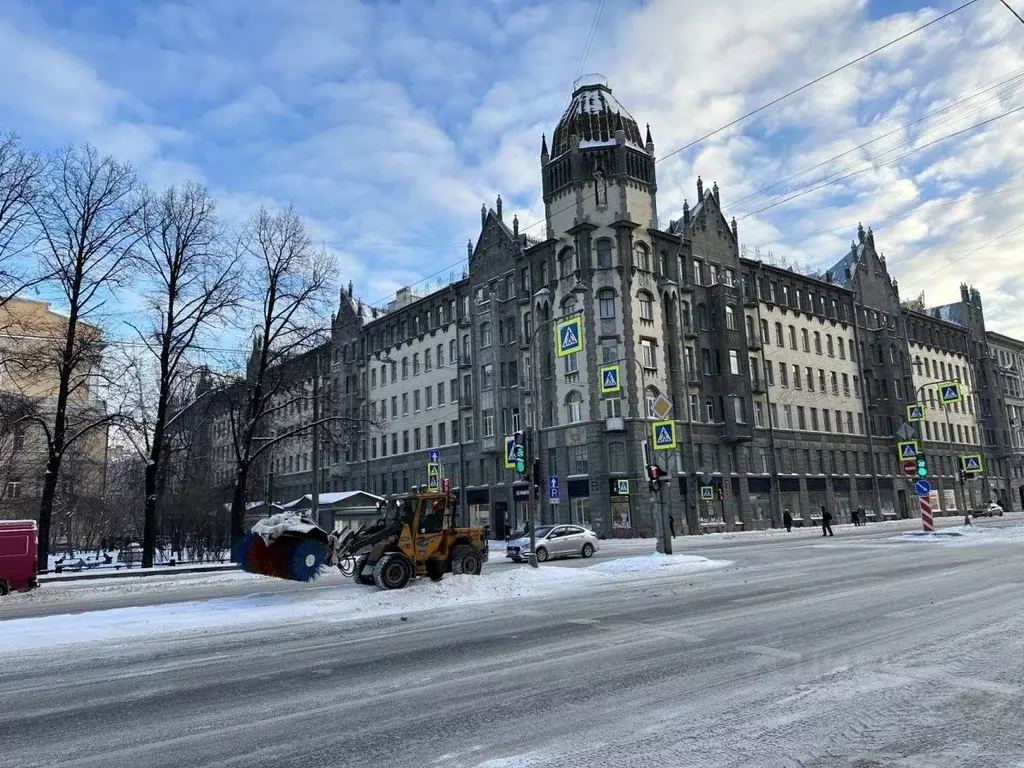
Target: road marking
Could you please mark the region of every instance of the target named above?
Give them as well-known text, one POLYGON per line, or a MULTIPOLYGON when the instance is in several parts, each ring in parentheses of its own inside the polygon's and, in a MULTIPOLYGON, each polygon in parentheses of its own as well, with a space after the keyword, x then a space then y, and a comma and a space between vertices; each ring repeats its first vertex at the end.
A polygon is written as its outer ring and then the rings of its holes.
POLYGON ((593 619, 568 619, 567 623, 578 625, 592 625, 601 623, 597 620, 593 619))
POLYGON ((803 655, 797 652, 765 646, 755 645, 745 645, 738 648, 742 652, 755 654, 780 659, 798 661, 803 660, 803 655))

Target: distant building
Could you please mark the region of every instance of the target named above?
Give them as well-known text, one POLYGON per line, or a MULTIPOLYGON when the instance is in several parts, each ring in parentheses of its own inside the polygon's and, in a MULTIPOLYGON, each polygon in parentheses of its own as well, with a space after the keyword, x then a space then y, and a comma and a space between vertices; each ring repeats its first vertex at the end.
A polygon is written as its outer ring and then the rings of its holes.
MULTIPOLYGON (((1024 343, 986 332, 979 294, 965 285, 961 303, 936 310, 904 306, 871 230, 859 227, 849 251, 821 276, 804 275, 742 255, 737 221, 726 217, 719 188, 697 179, 694 206, 684 201, 675 218, 659 215, 654 143, 599 78, 579 81, 568 107, 539 153, 545 225, 531 237, 504 218, 502 199, 481 210, 481 229, 462 279, 422 296, 403 289, 385 310, 369 310, 343 289, 321 372, 329 408, 369 420, 364 434, 324 452, 320 490, 395 493, 426 482, 428 451, 437 449, 442 471, 460 491, 464 517, 496 527, 524 516, 512 501, 513 472, 505 468, 503 437, 532 428, 541 465, 540 520, 584 522, 607 536, 651 535, 662 502, 685 533, 780 524, 784 508, 809 525, 826 505, 841 523, 859 506, 886 518, 918 515, 912 481, 903 474, 896 443, 913 439, 929 461, 936 513, 957 514, 995 495, 1017 508, 1021 504, 1024 343), (654 422, 672 421, 677 446, 649 453, 671 475, 658 496, 648 493, 645 466, 654 422), (557 356, 555 328, 567 318, 581 318, 582 349, 557 356), (979 454, 986 461, 986 475, 961 481, 961 457, 979 454), (956 380, 964 398, 946 409, 939 406, 937 384, 956 380), (908 404, 925 403, 924 421, 908 426, 908 404), (550 478, 557 478, 559 503, 548 503, 550 478), (602 370, 611 367, 615 386, 603 386, 602 370)), ((293 500, 313 488, 310 440, 298 437, 277 447, 268 461, 279 500, 293 500)))
MULTIPOLYGON (((37 518, 43 479, 47 462, 47 444, 41 423, 23 418, 31 414, 52 428, 58 389, 58 364, 68 319, 51 309, 47 302, 14 297, 0 307, 0 480, 0 516, 37 518)), ((65 455, 58 487, 58 505, 96 502, 104 496, 108 435, 105 426, 89 430, 65 455)), ((97 356, 82 363, 74 373, 68 408, 69 434, 74 434, 82 426, 105 416, 107 407, 99 395, 98 376, 101 360, 97 356)), ((80 322, 78 331, 82 338, 99 337, 100 329, 80 322)))

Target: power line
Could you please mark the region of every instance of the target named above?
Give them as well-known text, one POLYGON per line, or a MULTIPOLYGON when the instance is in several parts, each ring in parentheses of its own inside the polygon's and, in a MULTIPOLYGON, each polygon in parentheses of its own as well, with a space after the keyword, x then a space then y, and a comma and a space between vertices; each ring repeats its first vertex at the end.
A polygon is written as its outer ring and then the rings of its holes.
POLYGON ((926 276, 910 283, 902 287, 909 287, 931 279, 939 272, 943 271, 951 266, 964 260, 986 248, 998 241, 1011 235, 1018 230, 1024 229, 1024 223, 1021 223, 1001 234, 992 238, 979 247, 972 250, 936 269, 930 270, 926 276))
POLYGON ((1000 0, 1001 3, 1024 25, 1024 20, 1018 12, 1012 7, 1008 4, 1007 0, 1000 0))
POLYGON ((576 80, 581 76, 599 25, 600 20, 606 0, 599 0, 596 10, 595 16, 591 25, 576 72, 576 80))
POLYGON ((847 180, 865 172, 890 165, 942 142, 1016 113, 1024 111, 1024 106, 1021 106, 934 140, 896 157, 881 163, 863 168, 792 194, 775 202, 745 214, 739 218, 744 219, 761 213, 805 195, 836 183, 847 180))

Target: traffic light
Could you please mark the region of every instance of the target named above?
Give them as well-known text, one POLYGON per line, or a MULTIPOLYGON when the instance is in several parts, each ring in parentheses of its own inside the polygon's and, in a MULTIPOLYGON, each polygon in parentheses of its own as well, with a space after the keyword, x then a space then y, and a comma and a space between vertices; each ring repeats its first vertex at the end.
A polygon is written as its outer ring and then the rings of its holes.
POLYGON ((649 488, 651 492, 657 492, 660 488, 660 479, 668 474, 666 471, 656 464, 650 464, 646 467, 649 484, 649 488))
POLYGON ((540 460, 538 456, 533 458, 532 476, 534 499, 539 499, 539 489, 540 467, 540 460))
POLYGON ((922 455, 918 455, 917 460, 917 473, 918 477, 922 478, 927 477, 928 473, 927 463, 925 457, 922 455))
POLYGON ((723 502, 724 498, 724 491, 723 486, 719 485, 716 490, 718 500, 723 502))
POLYGON ((514 434, 515 446, 514 444, 515 470, 521 476, 525 474, 526 468, 526 450, 524 438, 524 432, 518 431, 514 434))
POLYGON ((965 470, 961 469, 959 471, 959 478, 962 485, 965 484, 967 478, 967 474, 965 470))

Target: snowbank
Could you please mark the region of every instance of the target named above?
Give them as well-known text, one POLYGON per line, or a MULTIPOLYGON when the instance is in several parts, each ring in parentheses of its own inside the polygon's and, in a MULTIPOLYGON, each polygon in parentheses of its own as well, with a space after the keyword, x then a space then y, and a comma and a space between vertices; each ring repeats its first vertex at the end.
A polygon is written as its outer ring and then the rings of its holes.
POLYGON ((556 595, 569 595, 626 581, 670 577, 683 573, 726 566, 728 562, 690 556, 649 555, 644 557, 612 560, 594 566, 577 568, 545 567, 538 568, 520 567, 491 571, 479 576, 446 576, 441 583, 422 579, 402 591, 385 592, 344 581, 322 589, 141 607, 123 608, 79 614, 0 621, 0 652, 39 649, 55 646, 100 641, 113 641, 173 632, 205 632, 227 629, 234 626, 309 623, 331 624, 390 615, 443 610, 460 606, 556 595))
POLYGON ((969 526, 959 525, 928 532, 919 531, 905 532, 896 540, 907 541, 938 542, 953 544, 977 544, 1015 542, 1024 542, 1024 526, 999 527, 989 526, 969 526))

